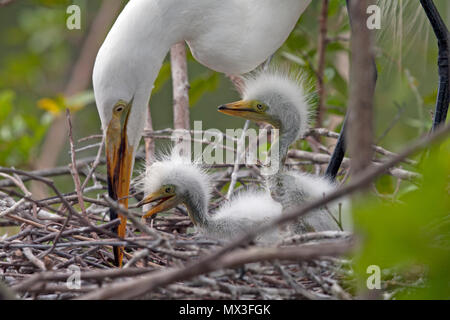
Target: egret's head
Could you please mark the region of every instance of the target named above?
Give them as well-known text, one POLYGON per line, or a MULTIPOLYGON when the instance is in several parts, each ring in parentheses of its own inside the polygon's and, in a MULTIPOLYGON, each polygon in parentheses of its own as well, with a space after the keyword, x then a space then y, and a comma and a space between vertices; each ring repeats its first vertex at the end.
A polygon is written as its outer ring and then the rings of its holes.
POLYGON ((303 134, 307 129, 310 116, 309 98, 305 91, 303 82, 301 77, 292 75, 288 72, 269 70, 267 71, 261 71, 253 75, 244 78, 244 84, 242 96, 242 100, 232 103, 222 105, 217 109, 221 112, 229 115, 241 117, 252 121, 269 123, 275 128, 280 129, 281 133, 291 132, 297 138, 303 134))
MULTIPOLYGON (((209 201, 211 191, 209 175, 196 163, 191 162, 190 159, 183 157, 173 152, 172 156, 164 157, 163 159, 148 166, 141 182, 141 188, 145 194, 144 199, 138 204, 141 205, 157 202, 145 216, 148 217, 152 215, 175 207, 180 204, 185 204, 189 207, 202 208, 204 211, 209 201)), ((196 219, 190 218, 195 223, 196 219)))
POLYGON ((105 45, 99 51, 93 71, 93 84, 96 103, 105 137, 109 195, 114 199, 122 199, 121 203, 126 206, 129 189, 131 174, 134 162, 134 155, 139 143, 145 121, 145 108, 147 104, 149 92, 141 91, 137 85, 138 81, 130 73, 127 69, 129 67, 125 62, 121 63, 105 45))

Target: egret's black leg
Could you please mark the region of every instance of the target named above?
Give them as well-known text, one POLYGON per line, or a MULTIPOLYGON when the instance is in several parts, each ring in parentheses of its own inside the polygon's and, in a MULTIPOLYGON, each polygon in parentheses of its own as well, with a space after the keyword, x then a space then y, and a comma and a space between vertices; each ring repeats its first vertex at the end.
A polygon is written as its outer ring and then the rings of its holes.
MULTIPOLYGON (((346 137, 345 130, 348 116, 348 112, 345 116, 344 120, 338 140, 334 150, 327 167, 325 174, 330 180, 334 181, 336 177, 341 164, 344 158, 346 147, 345 141, 346 137)), ((352 21, 350 12, 349 7, 349 2, 352 0, 346 0, 347 10, 349 17, 350 26, 352 27, 352 21)), ((376 84, 377 78, 377 70, 375 60, 373 61, 374 75, 374 81, 376 84)))
POLYGON ((419 0, 422 6, 432 27, 438 42, 438 46, 439 50, 438 59, 439 85, 432 130, 434 130, 441 124, 445 122, 448 110, 450 99, 450 69, 449 65, 450 59, 450 34, 446 26, 432 0, 419 0))
POLYGON ((336 177, 344 157, 346 148, 345 143, 345 129, 348 116, 346 114, 337 143, 331 157, 326 170, 325 174, 330 180, 334 181, 336 177))

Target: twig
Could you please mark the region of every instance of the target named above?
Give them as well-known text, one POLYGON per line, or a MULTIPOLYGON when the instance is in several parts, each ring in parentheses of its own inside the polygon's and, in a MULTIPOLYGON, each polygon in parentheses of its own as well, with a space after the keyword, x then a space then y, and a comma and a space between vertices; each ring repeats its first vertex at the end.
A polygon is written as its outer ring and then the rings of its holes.
POLYGON ((23 248, 22 251, 29 261, 31 262, 42 271, 46 271, 45 264, 35 256, 33 254, 30 248, 23 248))
POLYGON ((245 124, 242 130, 242 134, 240 140, 238 141, 236 155, 235 162, 231 175, 231 179, 229 187, 227 192, 226 199, 230 199, 234 189, 237 179, 237 173, 239 169, 239 165, 241 161, 241 155, 244 154, 245 140, 245 134, 249 126, 250 122, 249 120, 246 120, 245 124))
POLYGON ((318 67, 317 72, 318 76, 317 81, 318 105, 318 109, 316 127, 322 127, 323 122, 323 118, 326 111, 325 102, 325 92, 324 75, 325 65, 326 61, 325 58, 327 43, 327 31, 328 9, 329 0, 322 0, 322 7, 319 19, 319 28, 318 51, 318 67))

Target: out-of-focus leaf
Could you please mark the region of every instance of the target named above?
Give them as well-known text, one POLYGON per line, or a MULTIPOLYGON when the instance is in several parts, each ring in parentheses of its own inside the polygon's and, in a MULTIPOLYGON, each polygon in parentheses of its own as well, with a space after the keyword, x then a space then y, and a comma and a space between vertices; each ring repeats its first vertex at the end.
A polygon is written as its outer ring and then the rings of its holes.
POLYGON ((59 98, 54 99, 48 98, 41 98, 37 103, 38 107, 41 109, 46 111, 55 116, 59 116, 64 109, 65 109, 65 105, 64 100, 58 99, 59 98))
POLYGON ((189 99, 191 107, 195 105, 206 92, 210 92, 216 90, 219 85, 219 78, 218 73, 214 72, 208 72, 208 73, 197 78, 192 81, 190 87, 189 95, 189 99))
POLYGON ((170 62, 166 61, 162 66, 159 72, 158 76, 155 81, 153 90, 152 91, 152 95, 157 93, 161 90, 164 85, 171 77, 171 69, 170 62))
POLYGON ((384 175, 376 181, 376 185, 377 191, 383 194, 392 194, 394 191, 395 187, 395 183, 394 178, 388 175, 384 175))
POLYGON ((450 200, 449 191, 450 163, 450 138, 440 146, 435 146, 430 155, 421 165, 423 177, 423 184, 416 190, 411 190, 403 196, 401 203, 383 202, 365 199, 356 203, 354 207, 356 230, 363 239, 363 245, 356 257, 356 264, 355 269, 361 281, 361 285, 365 286, 367 277, 366 268, 371 265, 377 265, 383 270, 392 270, 405 280, 411 276, 411 271, 416 269, 421 270, 412 278, 422 278, 425 285, 404 290, 398 292, 394 297, 398 299, 406 298, 419 299, 449 299, 450 269, 450 200))
POLYGON ((437 90, 436 88, 433 92, 423 97, 423 100, 424 104, 429 105, 434 105, 436 104, 437 96, 437 90))
POLYGON ((282 52, 282 56, 288 60, 297 64, 301 66, 305 66, 306 64, 305 60, 302 58, 296 55, 286 52, 282 52))
POLYGON ((73 96, 69 98, 67 98, 65 102, 68 108, 72 111, 77 111, 94 102, 95 100, 94 92, 91 90, 87 90, 73 96))
POLYGON ((5 120, 7 116, 11 113, 13 99, 15 98, 15 94, 14 91, 10 90, 2 90, 4 91, 0 91, 0 123, 5 120))

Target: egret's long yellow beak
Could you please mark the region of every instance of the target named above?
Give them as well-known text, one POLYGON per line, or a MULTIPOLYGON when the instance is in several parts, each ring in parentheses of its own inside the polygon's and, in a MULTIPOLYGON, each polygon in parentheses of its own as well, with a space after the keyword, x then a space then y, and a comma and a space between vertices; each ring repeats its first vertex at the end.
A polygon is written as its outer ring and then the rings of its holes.
MULTIPOLYGON (((108 189, 109 195, 112 199, 117 200, 126 208, 128 208, 128 200, 129 190, 133 160, 133 147, 128 144, 127 133, 127 125, 130 108, 129 106, 122 114, 113 114, 113 117, 107 129, 106 136, 106 151, 107 169, 108 189)), ((113 231, 117 233, 119 237, 125 237, 127 218, 120 213, 118 214, 115 209, 110 209, 110 219, 113 220, 119 216, 121 221, 118 227, 113 231)), ((113 247, 115 264, 120 267, 122 266, 123 254, 123 247, 113 247)))
POLYGON ((150 217, 155 214, 173 208, 179 204, 179 202, 175 195, 170 195, 164 194, 160 191, 157 191, 147 196, 141 201, 136 206, 140 206, 158 201, 160 201, 156 205, 151 208, 142 218, 143 219, 150 217))

